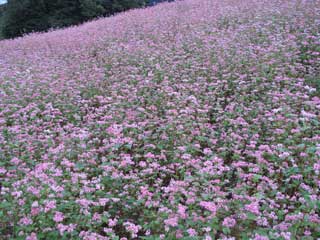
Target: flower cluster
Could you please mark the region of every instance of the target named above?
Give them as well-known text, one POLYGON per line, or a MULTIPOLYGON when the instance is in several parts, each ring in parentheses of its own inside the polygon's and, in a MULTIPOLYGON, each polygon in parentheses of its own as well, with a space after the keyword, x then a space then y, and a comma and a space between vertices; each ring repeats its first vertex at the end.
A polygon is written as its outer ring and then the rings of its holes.
POLYGON ((186 0, 160 4, 150 8, 131 10, 109 18, 99 19, 82 25, 41 34, 35 33, 17 39, 0 41, 0 235, 4 239, 102 239, 264 239, 301 239, 310 240, 320 238, 320 174, 320 2, 309 0, 253 0, 231 1, 209 0, 186 0))

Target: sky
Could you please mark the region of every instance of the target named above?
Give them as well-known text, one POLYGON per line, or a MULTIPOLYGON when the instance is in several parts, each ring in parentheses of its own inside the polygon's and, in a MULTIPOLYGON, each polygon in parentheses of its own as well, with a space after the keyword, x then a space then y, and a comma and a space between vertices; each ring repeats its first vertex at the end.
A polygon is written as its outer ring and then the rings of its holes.
POLYGON ((0 0, 0 4, 6 3, 8 1, 6 0, 0 0))

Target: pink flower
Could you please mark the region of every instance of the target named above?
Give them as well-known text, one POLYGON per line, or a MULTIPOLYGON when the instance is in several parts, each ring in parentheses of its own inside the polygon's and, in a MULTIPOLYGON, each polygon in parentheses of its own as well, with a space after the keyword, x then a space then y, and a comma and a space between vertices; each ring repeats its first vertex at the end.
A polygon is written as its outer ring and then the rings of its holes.
POLYGON ((117 225, 118 220, 116 218, 114 219, 109 219, 108 221, 108 225, 109 227, 113 227, 117 225))
POLYGON ((254 240, 269 240, 269 238, 268 237, 257 234, 256 233, 254 240))
POLYGON ((56 201, 54 200, 47 200, 44 202, 45 204, 44 212, 47 212, 51 210, 52 209, 56 208, 56 201))
POLYGON ((33 232, 29 235, 31 236, 26 237, 26 240, 37 240, 37 234, 33 232))
POLYGON ((38 197, 40 196, 40 190, 38 188, 31 186, 27 188, 27 191, 33 194, 38 197))
POLYGON ((177 211, 179 215, 182 219, 185 219, 187 216, 186 211, 187 207, 180 204, 178 206, 178 211, 177 211))
POLYGON ((217 211, 217 207, 215 203, 211 202, 203 201, 201 201, 199 205, 209 211, 214 215, 215 215, 217 211))
POLYGON ((69 232, 69 233, 73 232, 77 225, 76 224, 72 224, 66 225, 60 223, 60 224, 57 225, 57 229, 59 230, 60 235, 63 235, 65 231, 69 232))
POLYGON ((113 229, 112 231, 112 228, 103 228, 103 231, 106 233, 112 233, 113 229))
POLYGON ((281 232, 281 236, 286 240, 290 240, 291 238, 291 232, 281 232))
POLYGON ((246 210, 254 214, 259 215, 260 211, 259 210, 259 206, 258 202, 252 202, 252 203, 245 205, 245 210, 246 210))
POLYGON ((36 201, 32 203, 31 210, 31 215, 34 216, 38 215, 40 211, 39 205, 38 201, 36 201))
POLYGON ((320 162, 319 160, 316 164, 315 162, 313 168, 317 175, 318 173, 319 175, 320 169, 320 162))
POLYGON ((0 168, 0 174, 3 174, 7 172, 7 170, 5 168, 1 167, 0 168))
POLYGON ((34 216, 38 215, 40 212, 40 208, 31 208, 31 215, 34 216))
POLYGON ((80 200, 76 200, 76 204, 77 203, 83 207, 86 208, 88 208, 89 205, 92 204, 92 201, 87 199, 78 199, 80 200))
POLYGON ((189 236, 194 237, 192 236, 197 236, 197 233, 194 229, 190 228, 186 231, 188 232, 189 236))
POLYGON ((182 229, 181 231, 180 229, 176 231, 176 238, 181 239, 179 238, 183 238, 183 234, 182 229))
POLYGON ((20 219, 19 224, 27 226, 27 225, 31 225, 33 223, 32 219, 25 217, 24 217, 20 219))
POLYGON ((303 114, 301 115, 307 118, 313 118, 317 117, 317 115, 309 112, 307 112, 303 110, 302 111, 301 113, 303 114))
POLYGON ((94 213, 93 217, 92 218, 93 221, 100 221, 101 219, 101 215, 98 213, 94 213))
POLYGON ((127 231, 131 233, 131 237, 133 238, 137 237, 137 234, 141 228, 141 226, 137 225, 134 224, 129 222, 125 222, 124 225, 127 231))
POLYGON ((174 227, 178 226, 178 217, 174 217, 164 220, 165 226, 166 224, 166 229, 168 230, 169 228, 167 227, 174 227))
POLYGON ((143 156, 146 158, 155 158, 155 155, 153 153, 149 152, 143 156))
POLYGON ((166 225, 174 227, 178 225, 178 218, 176 217, 172 217, 174 218, 170 218, 164 221, 166 225))
POLYGON ((230 217, 226 217, 223 222, 222 224, 223 226, 231 228, 235 226, 236 222, 236 221, 235 219, 230 217))
POLYGON ((212 150, 208 148, 205 148, 203 151, 203 152, 205 155, 209 155, 212 154, 212 150))
POLYGON ((311 234, 312 233, 308 230, 307 230, 305 231, 304 232, 305 236, 310 236, 311 234))
POLYGON ((55 222, 62 222, 64 218, 64 217, 63 213, 56 211, 54 216, 53 219, 55 222))

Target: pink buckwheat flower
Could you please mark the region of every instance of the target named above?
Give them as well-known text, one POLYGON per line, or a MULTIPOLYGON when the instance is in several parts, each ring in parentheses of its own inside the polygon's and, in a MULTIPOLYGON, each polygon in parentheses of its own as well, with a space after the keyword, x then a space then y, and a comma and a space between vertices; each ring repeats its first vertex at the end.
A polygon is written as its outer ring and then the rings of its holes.
POLYGON ((254 214, 259 215, 260 211, 259 210, 259 206, 258 202, 252 202, 252 203, 245 205, 245 210, 246 210, 254 214))
POLYGON ((236 221, 235 219, 230 217, 226 217, 223 222, 222 224, 223 226, 231 228, 235 226, 236 222, 236 221))
POLYGON ((257 234, 256 233, 254 240, 269 240, 269 238, 268 237, 257 234))
POLYGON ((24 217, 20 219, 19 224, 22 225, 27 226, 32 224, 33 223, 32 219, 31 219, 27 217, 24 217))
POLYGON ((187 230, 187 231, 190 237, 191 236, 192 237, 197 236, 197 232, 193 229, 191 228, 187 230))
POLYGON ((214 215, 215 215, 217 211, 217 207, 215 203, 211 202, 203 201, 201 201, 199 205, 209 211, 214 215))
POLYGON ((56 211, 54 216, 53 219, 55 222, 62 222, 64 220, 64 216, 63 213, 56 211))
POLYGON ((37 240, 37 234, 33 232, 27 237, 26 236, 26 240, 37 240))

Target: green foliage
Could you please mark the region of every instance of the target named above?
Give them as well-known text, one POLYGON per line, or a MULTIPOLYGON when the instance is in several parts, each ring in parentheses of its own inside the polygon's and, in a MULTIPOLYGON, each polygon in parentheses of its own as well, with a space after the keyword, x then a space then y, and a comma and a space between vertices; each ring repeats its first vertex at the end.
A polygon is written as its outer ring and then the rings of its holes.
POLYGON ((147 4, 148 0, 59 0, 55 1, 35 0, 9 0, 6 5, 0 8, 0 27, 1 35, 5 38, 12 38, 35 31, 36 32, 45 31, 51 28, 56 28, 79 24, 85 21, 101 16, 108 16, 118 12, 124 11, 133 8, 141 7, 147 4))
POLYGON ((44 0, 10 0, 7 4, 5 12, 3 18, 3 22, 2 33, 4 37, 9 38, 20 36, 25 33, 31 32, 35 30, 39 31, 43 31, 49 28, 47 17, 47 12, 46 5, 44 0))
POLYGON ((101 16, 105 14, 105 8, 104 8, 99 0, 80 0, 80 5, 82 17, 86 20, 88 20, 97 17, 97 16, 101 16))
POLYGON ((4 5, 0 5, 0 41, 3 37, 2 33, 2 29, 3 25, 2 27, 3 23, 3 17, 6 5, 2 4, 4 5))
POLYGON ((50 0, 47 4, 48 14, 48 21, 51 28, 66 27, 64 26, 74 25, 81 22, 82 21, 81 14, 80 2, 79 0, 73 1, 75 0, 60 0, 52 2, 50 0))
POLYGON ((108 1, 104 1, 104 5, 107 6, 111 6, 111 10, 110 14, 117 12, 119 12, 127 10, 132 8, 136 8, 142 6, 146 3, 146 1, 140 0, 106 0, 108 1))
POLYGON ((307 78, 306 79, 306 83, 312 87, 314 88, 314 90, 313 95, 318 96, 320 97, 320 75, 316 75, 318 76, 311 76, 307 78))

